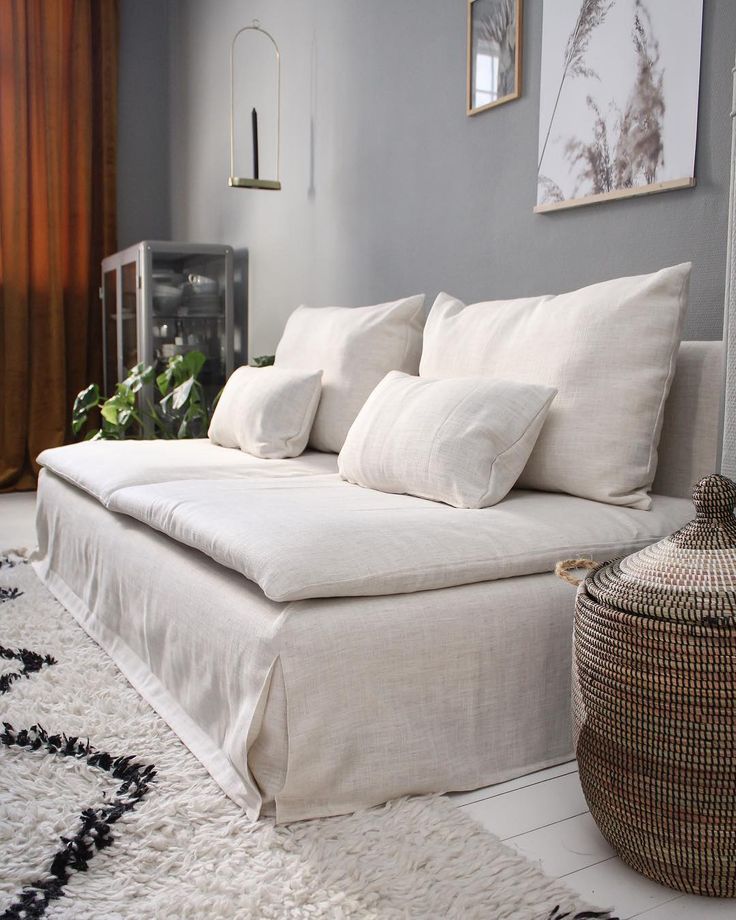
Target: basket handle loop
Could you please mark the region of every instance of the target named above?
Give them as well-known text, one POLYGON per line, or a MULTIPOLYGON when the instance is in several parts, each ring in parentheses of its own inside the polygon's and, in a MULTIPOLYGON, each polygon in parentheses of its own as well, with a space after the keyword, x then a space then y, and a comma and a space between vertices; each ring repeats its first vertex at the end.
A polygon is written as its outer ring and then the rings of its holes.
POLYGON ((584 580, 569 573, 576 570, 583 569, 589 571, 594 571, 602 564, 588 558, 577 558, 558 562, 555 567, 555 576, 577 588, 584 580))

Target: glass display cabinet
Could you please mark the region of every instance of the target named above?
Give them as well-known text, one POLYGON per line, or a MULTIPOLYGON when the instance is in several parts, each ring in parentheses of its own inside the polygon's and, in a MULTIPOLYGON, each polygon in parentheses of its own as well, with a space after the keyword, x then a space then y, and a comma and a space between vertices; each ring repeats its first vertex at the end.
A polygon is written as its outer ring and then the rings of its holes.
POLYGON ((201 351, 207 358, 200 378, 208 398, 213 398, 236 366, 246 359, 244 302, 235 312, 233 248, 221 245, 144 241, 103 259, 101 288, 104 359, 104 393, 109 395, 128 370, 139 362, 153 365, 158 373, 170 357, 194 350, 201 351))

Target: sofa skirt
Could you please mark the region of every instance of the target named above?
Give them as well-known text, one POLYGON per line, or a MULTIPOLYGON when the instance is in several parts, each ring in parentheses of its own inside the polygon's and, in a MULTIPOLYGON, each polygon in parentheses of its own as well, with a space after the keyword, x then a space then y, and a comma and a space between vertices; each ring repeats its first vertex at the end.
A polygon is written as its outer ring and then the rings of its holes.
POLYGON ((498 782, 571 759, 570 655, 573 606, 568 588, 549 573, 409 594, 274 602, 242 576, 134 520, 106 510, 99 502, 45 470, 39 480, 37 523, 39 546, 33 563, 40 578, 199 759, 224 791, 254 819, 271 814, 280 822, 351 812, 401 795, 466 790, 498 782))

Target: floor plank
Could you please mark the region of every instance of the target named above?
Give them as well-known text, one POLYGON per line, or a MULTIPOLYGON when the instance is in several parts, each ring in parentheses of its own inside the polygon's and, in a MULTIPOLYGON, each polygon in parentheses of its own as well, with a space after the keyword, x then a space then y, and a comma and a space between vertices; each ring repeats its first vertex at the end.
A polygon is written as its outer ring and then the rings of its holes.
POLYGON ((0 551, 11 549, 24 548, 33 549, 36 545, 35 520, 35 510, 36 492, 15 492, 0 495, 0 551))
POLYGON ((636 915, 640 920, 736 920, 736 900, 730 899, 719 899, 700 897, 689 895, 684 895, 666 904, 636 915))
POLYGON ((485 828, 502 839, 526 833, 586 812, 587 806, 580 785, 578 774, 574 772, 551 779, 545 782, 504 793, 488 799, 461 806, 485 828))
POLYGON ((511 780, 469 791, 448 793, 448 797, 455 804, 459 806, 468 804, 497 796, 516 789, 528 787, 558 776, 577 772, 577 765, 574 760, 532 773, 526 774, 511 780))
MULTIPOLYGON (((680 896, 678 892, 660 885, 638 874, 621 862, 617 856, 561 877, 563 882, 589 901, 603 908, 613 908, 620 920, 628 920, 646 911, 674 900, 680 896)), ((705 920, 705 915, 693 915, 693 920, 705 920)))
POLYGON ((615 852, 603 838, 589 812, 518 836, 507 838, 506 843, 511 846, 531 861, 537 863, 545 873, 554 877, 559 877, 601 862, 615 856, 615 852))

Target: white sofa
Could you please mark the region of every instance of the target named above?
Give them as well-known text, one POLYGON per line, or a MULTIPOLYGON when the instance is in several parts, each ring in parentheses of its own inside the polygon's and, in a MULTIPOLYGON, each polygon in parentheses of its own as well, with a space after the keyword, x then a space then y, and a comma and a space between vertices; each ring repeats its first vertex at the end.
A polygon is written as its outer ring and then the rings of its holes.
POLYGON ((105 443, 75 445, 43 453, 38 498, 38 552, 33 563, 42 579, 209 770, 221 787, 253 817, 273 813, 280 822, 345 812, 404 794, 476 788, 560 762, 570 757, 570 634, 574 600, 569 589, 551 574, 556 559, 583 553, 607 558, 636 549, 669 533, 692 517, 691 484, 716 468, 722 378, 721 343, 683 343, 667 407, 652 511, 637 511, 564 495, 514 491, 496 507, 465 512, 407 496, 387 496, 344 483, 336 474, 336 456, 311 452, 292 460, 261 460, 204 442, 105 443))

